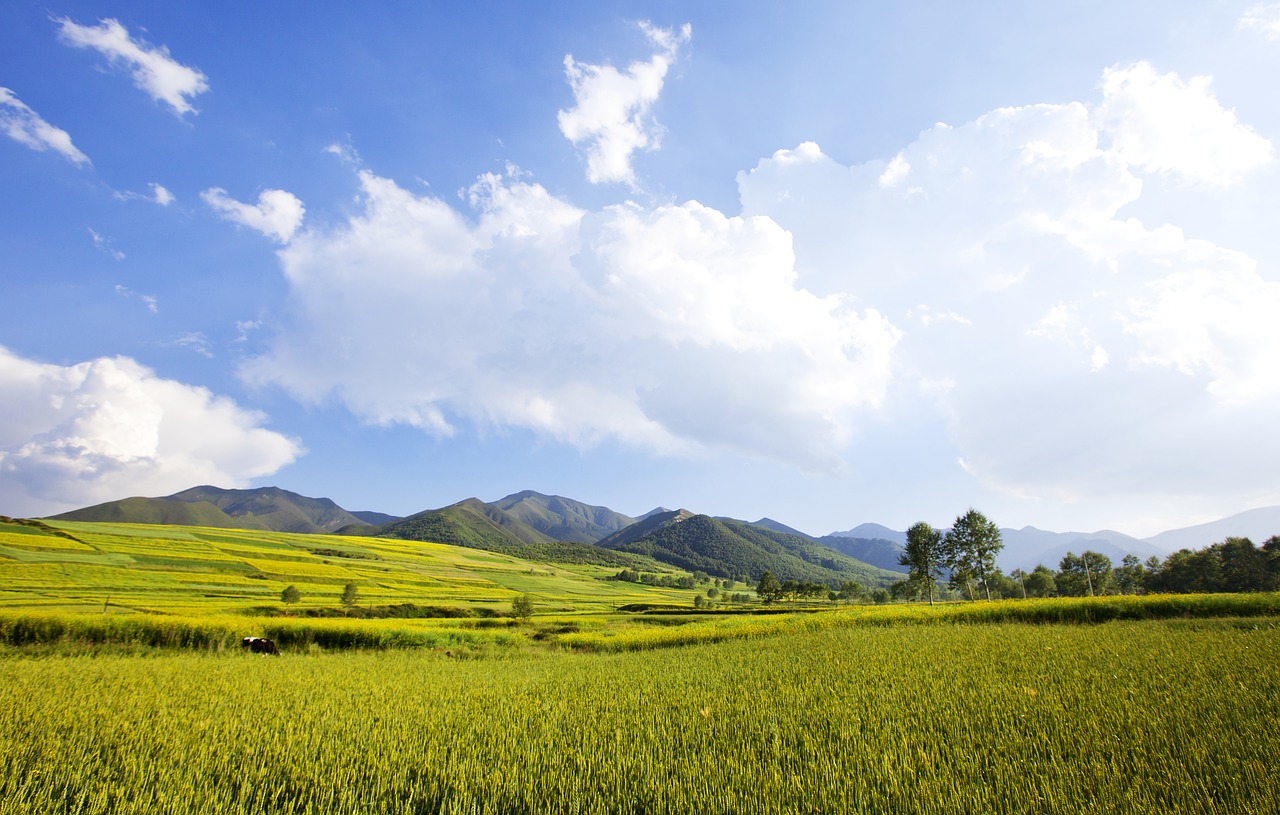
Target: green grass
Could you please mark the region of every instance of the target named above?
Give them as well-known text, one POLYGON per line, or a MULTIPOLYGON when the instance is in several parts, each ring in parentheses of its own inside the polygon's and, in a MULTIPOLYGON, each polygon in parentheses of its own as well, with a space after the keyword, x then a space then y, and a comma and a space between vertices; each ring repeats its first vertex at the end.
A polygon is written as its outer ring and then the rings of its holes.
POLYGON ((727 812, 750 813, 1179 813, 1272 812, 1280 794, 1280 632, 1273 617, 1226 620, 1116 621, 1093 625, 852 625, 663 650, 616 654, 498 651, 484 661, 451 659, 434 650, 300 654, 274 658, 218 652, 49 658, 0 657, 0 812, 651 813, 727 812))

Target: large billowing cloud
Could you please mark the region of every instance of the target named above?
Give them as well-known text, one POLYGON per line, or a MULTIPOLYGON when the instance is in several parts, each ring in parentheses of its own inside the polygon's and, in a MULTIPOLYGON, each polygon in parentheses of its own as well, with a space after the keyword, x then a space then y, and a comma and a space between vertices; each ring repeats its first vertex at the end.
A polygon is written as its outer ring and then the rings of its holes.
POLYGON ((79 48, 91 48, 106 56, 113 65, 120 65, 130 70, 135 86, 157 101, 166 104, 177 117, 196 112, 189 100, 209 89, 207 77, 200 71, 175 61, 165 46, 153 46, 140 39, 132 38, 127 29, 115 19, 101 20, 99 26, 82 26, 66 18, 54 19, 59 27, 59 37, 68 45, 79 48))
POLYGON ((887 160, 842 166, 811 142, 778 152, 738 178, 742 213, 728 215, 694 202, 653 207, 626 203, 587 213, 512 172, 485 176, 469 191, 469 211, 364 172, 359 210, 342 224, 299 231, 278 253, 292 292, 291 310, 265 353, 243 369, 250 381, 279 384, 306 401, 336 399, 370 422, 411 424, 441 435, 488 426, 525 428, 576 445, 610 439, 666 454, 725 450, 821 469, 879 464, 858 459, 860 430, 899 411, 944 417, 951 434, 939 468, 961 465, 990 489, 1024 498, 1131 502, 1130 518, 1159 502, 1196 500, 1202 510, 1237 510, 1240 495, 1276 495, 1280 444, 1273 428, 1280 362, 1280 282, 1250 256, 1188 234, 1189 224, 1144 223, 1131 215, 1149 178, 1159 176, 1168 195, 1185 194, 1191 216, 1201 189, 1222 193, 1271 163, 1272 146, 1216 101, 1207 79, 1184 80, 1141 63, 1108 69, 1093 101, 997 109, 961 126, 936 125, 887 160))
POLYGON ((1273 463, 1280 451, 1273 424, 1280 366, 1280 287, 1275 274, 1240 252, 1188 237, 1178 225, 1142 223, 1122 211, 1142 198, 1144 174, 1179 177, 1195 184, 1227 185, 1270 162, 1272 146, 1219 105, 1204 78, 1187 83, 1140 64, 1106 72, 1100 102, 1000 109, 957 128, 938 124, 889 161, 843 167, 811 144, 779 152, 738 178, 745 214, 771 218, 794 235, 800 284, 814 291, 855 293, 903 328, 900 373, 920 381, 920 398, 934 399, 948 418, 962 463, 987 485, 1010 494, 1056 500, 1173 495, 1202 497, 1274 494, 1280 485, 1273 463))
POLYGON ((252 381, 275 381, 308 401, 334 395, 370 422, 404 422, 440 433, 453 433, 459 422, 528 428, 577 445, 610 438, 664 452, 726 448, 825 468, 837 465, 833 451, 852 433, 856 412, 882 402, 898 331, 874 309, 860 309, 840 294, 819 297, 796 286, 791 237, 767 218, 732 218, 696 203, 648 209, 629 204, 585 214, 510 171, 506 176, 486 175, 469 190, 474 222, 439 199, 414 195, 389 180, 362 173, 363 210, 338 228, 303 231, 279 254, 293 293, 293 315, 268 354, 245 368, 252 381))
POLYGON ((40 151, 51 150, 76 165, 86 165, 90 163, 88 157, 75 146, 67 132, 48 123, 41 116, 20 100, 8 88, 0 87, 0 130, 11 139, 34 150, 40 151))
POLYGON ((0 347, 0 512, 12 515, 48 514, 131 495, 164 495, 204 482, 227 487, 246 487, 250 479, 274 473, 302 452, 297 442, 262 427, 263 417, 207 390, 161 378, 129 358, 102 358, 67 367, 31 361, 0 347))
POLYGON ((689 40, 692 30, 687 23, 678 32, 641 23, 640 27, 657 51, 647 62, 634 62, 623 72, 610 65, 596 65, 576 62, 570 54, 564 60, 566 74, 574 94, 575 106, 559 112, 558 120, 561 131, 574 145, 583 146, 587 159, 587 179, 593 183, 622 182, 634 187, 636 179, 631 163, 632 154, 638 150, 653 151, 660 146, 662 130, 649 112, 659 97, 667 73, 675 59, 680 46, 689 40))

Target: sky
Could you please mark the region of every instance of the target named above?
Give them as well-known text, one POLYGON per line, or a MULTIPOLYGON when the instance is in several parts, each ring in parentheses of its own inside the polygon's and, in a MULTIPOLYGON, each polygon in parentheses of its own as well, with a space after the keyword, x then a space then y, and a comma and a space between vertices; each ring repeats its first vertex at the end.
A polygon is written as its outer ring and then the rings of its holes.
POLYGON ((1280 502, 1280 244, 1280 156, 1280 3, 1219 1, 659 3, 115 3, 12 0, 0 14, 0 514, 39 516, 135 495, 162 496, 196 485, 281 487, 355 509, 402 514, 531 489, 639 515, 659 505, 751 520, 766 516, 816 536, 871 521, 902 530, 920 519, 941 527, 972 506, 1005 527, 1149 535, 1280 502))

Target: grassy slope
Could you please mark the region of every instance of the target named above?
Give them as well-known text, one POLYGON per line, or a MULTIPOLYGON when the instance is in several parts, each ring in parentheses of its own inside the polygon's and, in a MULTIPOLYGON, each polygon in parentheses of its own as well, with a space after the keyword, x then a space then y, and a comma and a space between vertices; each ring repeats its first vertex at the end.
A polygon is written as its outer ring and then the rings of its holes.
POLYGON ((689 606, 694 592, 654 588, 606 579, 618 569, 599 565, 536 563, 506 554, 418 541, 176 526, 64 522, 48 524, 62 536, 24 525, 0 524, 0 607, 99 612, 109 603, 113 611, 152 611, 174 614, 245 612, 261 606, 279 608, 282 588, 294 584, 303 596, 296 609, 337 606, 345 582, 357 583, 362 605, 421 604, 506 610, 516 593, 534 592, 541 607, 581 611, 602 611, 631 602, 672 602, 689 606))
POLYGON ((196 502, 177 501, 166 498, 152 498, 134 497, 83 508, 52 517, 53 521, 61 520, 94 523, 123 523, 156 524, 234 528, 267 529, 266 525, 254 518, 234 518, 212 504, 204 501, 196 502))
POLYGON ((517 519, 556 540, 583 543, 593 543, 635 522, 635 519, 602 507, 589 505, 559 496, 546 496, 529 490, 500 499, 492 504, 517 519))
POLYGON ((619 569, 629 567, 656 571, 666 569, 649 560, 583 543, 556 541, 501 509, 472 498, 442 509, 426 511, 380 528, 377 536, 409 540, 429 540, 465 547, 503 553, 538 562, 591 564, 619 569))

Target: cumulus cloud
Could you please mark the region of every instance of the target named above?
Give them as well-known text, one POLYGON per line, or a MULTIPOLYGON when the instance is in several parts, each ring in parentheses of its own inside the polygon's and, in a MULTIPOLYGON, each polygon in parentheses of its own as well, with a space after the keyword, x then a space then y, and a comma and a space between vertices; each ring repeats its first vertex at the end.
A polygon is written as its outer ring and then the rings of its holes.
POLYGON ((288 243, 302 223, 305 212, 302 202, 295 196, 283 190, 268 189, 260 193, 257 205, 243 203, 230 198, 223 188, 210 188, 201 194, 202 199, 225 219, 251 228, 281 243, 288 243))
POLYGON ((1237 120, 1233 111, 1223 108, 1210 90, 1211 76, 1196 76, 1185 82, 1174 73, 1160 74, 1149 63, 1142 62, 1109 68, 1102 77, 1103 100, 1094 113, 1098 123, 1110 141, 1110 148, 1130 164, 1145 171, 1179 176, 1188 180, 1211 185, 1226 185, 1238 182, 1245 173, 1269 163, 1273 154, 1270 142, 1237 120))
POLYGON ((273 473, 301 454, 299 443, 263 427, 264 417, 208 390, 161 378, 128 357, 101 358, 71 366, 38 363, 0 347, 0 492, 5 503, 0 512, 13 515, 48 514, 133 495, 165 495, 203 482, 232 487, 246 487, 251 479, 273 473))
POLYGON ((23 102, 8 88, 0 87, 0 129, 11 139, 36 151, 52 150, 77 166, 90 164, 88 157, 74 146, 70 136, 67 132, 50 124, 23 102))
MULTIPOLYGON (((906 397, 914 380, 918 399, 936 402, 966 468, 988 486, 1011 495, 1049 500, 1230 496, 1280 491, 1273 464, 1280 447, 1271 428, 1280 356, 1276 271, 1237 251, 1188 237, 1178 225, 1143 223, 1122 213, 1141 198, 1145 174, 1170 174, 1222 187, 1269 160, 1271 145, 1222 108, 1201 79, 1186 83, 1141 65, 1106 72, 1100 101, 998 109, 961 126, 936 125, 889 160, 842 166, 811 143, 778 152, 738 178, 744 216, 768 217, 794 236, 798 285, 818 294, 839 294, 873 306, 903 329, 894 381, 906 397)), ((1184 213, 1195 213, 1195 192, 1189 191, 1184 213)))
POLYGON ((648 61, 631 63, 624 72, 610 65, 596 65, 578 62, 569 54, 564 59, 565 73, 574 94, 575 106, 558 113, 560 130, 575 146, 583 147, 587 160, 587 179, 593 183, 620 182, 635 186, 635 175, 631 163, 632 156, 637 150, 655 151, 660 145, 663 130, 651 116, 651 108, 658 99, 667 73, 677 56, 680 47, 690 39, 691 27, 687 24, 678 30, 662 29, 643 21, 640 26, 650 43, 658 49, 648 61))
POLYGON ((562 441, 584 446, 608 439, 668 454, 726 449, 823 468, 839 466, 833 451, 855 431, 860 413, 882 404, 898 331, 883 315, 838 296, 819 296, 797 287, 790 236, 767 218, 734 218, 694 202, 650 209, 627 204, 587 214, 511 172, 485 175, 467 192, 474 221, 440 199, 412 194, 387 179, 363 172, 361 210, 338 228, 308 230, 278 253, 291 289, 292 313, 267 354, 248 363, 243 374, 254 383, 276 382, 307 402, 335 397, 371 423, 407 423, 442 435, 456 432, 458 425, 526 428, 562 441))
POLYGON ((106 57, 113 66, 122 66, 130 71, 135 86, 148 94, 156 101, 164 103, 178 116, 197 112, 188 101, 209 89, 207 77, 197 69, 183 65, 172 58, 167 47, 151 45, 130 35, 127 29, 115 19, 101 19, 98 26, 82 26, 66 18, 57 18, 53 21, 59 26, 59 36, 66 45, 79 48, 92 48, 106 57))

